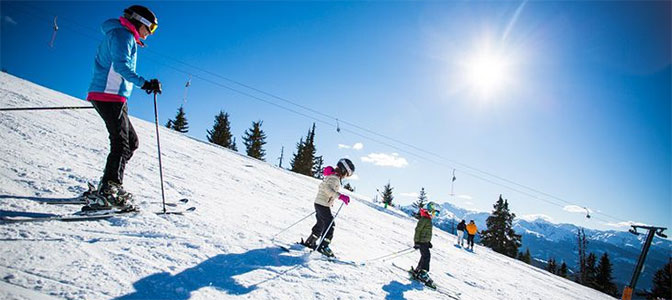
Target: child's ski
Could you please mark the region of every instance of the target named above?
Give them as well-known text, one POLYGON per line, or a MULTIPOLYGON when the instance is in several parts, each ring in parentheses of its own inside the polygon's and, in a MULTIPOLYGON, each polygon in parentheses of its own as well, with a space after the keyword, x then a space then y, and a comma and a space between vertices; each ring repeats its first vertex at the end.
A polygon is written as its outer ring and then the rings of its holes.
POLYGON ((297 251, 306 253, 307 254, 318 253, 319 255, 318 259, 335 263, 355 266, 359 265, 353 261, 340 259, 336 257, 330 257, 316 251, 306 246, 299 242, 295 242, 294 244, 290 245, 274 244, 278 247, 287 252, 297 251))
POLYGON ((442 287, 438 286, 432 281, 432 285, 428 285, 427 282, 424 282, 416 277, 414 275, 412 267, 409 269, 404 268, 394 263, 391 264, 397 268, 406 272, 409 276, 409 280, 418 282, 426 286, 432 290, 447 296, 453 299, 457 299, 457 300, 461 299, 460 297, 461 293, 452 291, 442 287))

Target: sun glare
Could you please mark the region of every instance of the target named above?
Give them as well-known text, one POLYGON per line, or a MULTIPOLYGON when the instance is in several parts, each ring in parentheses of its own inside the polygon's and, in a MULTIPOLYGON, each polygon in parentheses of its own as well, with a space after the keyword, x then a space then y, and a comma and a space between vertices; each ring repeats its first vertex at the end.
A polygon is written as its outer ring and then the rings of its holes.
POLYGON ((466 76, 469 84, 474 92, 481 95, 482 97, 489 98, 496 95, 505 88, 509 76, 510 76, 506 59, 502 56, 490 52, 484 51, 475 56, 466 63, 466 76))

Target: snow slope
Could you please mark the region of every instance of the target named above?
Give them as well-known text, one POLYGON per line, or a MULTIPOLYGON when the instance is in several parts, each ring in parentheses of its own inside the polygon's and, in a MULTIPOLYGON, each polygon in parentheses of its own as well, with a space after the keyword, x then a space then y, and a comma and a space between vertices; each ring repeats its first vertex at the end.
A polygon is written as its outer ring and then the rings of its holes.
MULTIPOLYGON (((313 201, 319 181, 299 175, 163 128, 161 138, 167 200, 188 197, 198 210, 185 216, 159 216, 151 212, 161 209, 154 123, 131 118, 142 144, 127 167, 125 185, 139 201, 144 213, 130 217, 119 217, 101 221, 0 224, 0 299, 215 299, 236 298, 261 299, 451 299, 444 295, 408 281, 403 273, 388 262, 372 263, 357 267, 325 261, 296 252, 285 253, 268 241, 278 231, 313 211, 313 201)), ((0 112, 0 215, 67 214, 77 210, 78 206, 40 204, 48 199, 73 197, 83 191, 87 181, 97 181, 108 150, 107 136, 102 122, 93 110, 39 111, 0 112)), ((453 246, 454 236, 436 229, 433 241, 431 274, 438 284, 461 293, 461 299, 611 299, 608 296, 478 246, 472 254, 453 246)), ((396 210, 385 210, 366 200, 353 200, 339 215, 332 249, 343 258, 361 261, 403 249, 411 245, 415 221, 396 210)), ((83 105, 88 103, 0 72, 0 107, 83 105)), ((278 237, 282 241, 291 242, 307 234, 313 222, 311 218, 278 237)), ((130 103, 131 115, 134 106, 152 105, 149 97, 137 92, 130 103)), ((409 266, 417 262, 420 254, 414 253, 394 260, 400 265, 409 266)))

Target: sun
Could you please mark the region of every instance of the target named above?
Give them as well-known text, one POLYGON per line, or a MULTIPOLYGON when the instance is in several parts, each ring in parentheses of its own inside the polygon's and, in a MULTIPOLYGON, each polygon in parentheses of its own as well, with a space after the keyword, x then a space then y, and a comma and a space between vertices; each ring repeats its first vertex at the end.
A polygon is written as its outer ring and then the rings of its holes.
POLYGON ((492 51, 484 50, 479 52, 468 60, 465 65, 466 70, 466 79, 473 92, 480 95, 485 98, 491 98, 501 93, 506 88, 511 75, 509 68, 509 63, 504 56, 492 51))

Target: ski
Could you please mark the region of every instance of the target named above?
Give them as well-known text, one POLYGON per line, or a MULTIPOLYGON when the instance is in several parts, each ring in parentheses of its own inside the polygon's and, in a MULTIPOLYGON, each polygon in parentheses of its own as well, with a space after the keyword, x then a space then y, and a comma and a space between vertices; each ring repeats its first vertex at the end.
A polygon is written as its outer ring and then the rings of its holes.
POLYGON ((53 205, 69 205, 73 204, 84 205, 86 204, 86 200, 82 197, 75 197, 75 198, 56 200, 40 201, 40 203, 48 204, 53 205))
POLYGON ((427 283, 423 282, 415 277, 410 269, 407 269, 400 266, 394 263, 392 263, 393 266, 401 270, 406 272, 409 276, 409 280, 418 282, 419 283, 431 289, 432 290, 454 299, 459 300, 461 295, 461 293, 452 291, 445 288, 439 286, 432 282, 434 284, 432 285, 428 285, 427 283))
POLYGON ((192 212, 196 210, 196 207, 190 207, 182 210, 164 211, 166 212, 160 211, 161 212, 156 212, 157 215, 182 215, 186 213, 192 212))
MULTIPOLYGON (((41 203, 43 203, 53 205, 86 205, 86 201, 83 195, 82 197, 78 197, 69 199, 57 200, 41 201, 41 203)), ((182 199, 180 199, 176 202, 168 202, 167 201, 166 206, 173 207, 177 207, 182 205, 188 203, 189 199, 185 198, 182 199)), ((159 202, 150 202, 153 204, 162 204, 159 202)))
MULTIPOLYGON (((68 215, 52 215, 29 217, 31 216, 4 216, 0 217, 0 222, 5 223, 17 223, 36 222, 59 221, 65 222, 102 220, 117 216, 130 216, 138 214, 141 211, 137 209, 133 210, 128 210, 110 209, 108 210, 101 210, 81 211, 68 215)), ((154 212, 158 215, 182 215, 186 213, 195 211, 197 207, 190 207, 182 210, 178 210, 162 212, 154 212)))
POLYGON ((0 221, 4 223, 14 223, 35 222, 58 221, 68 222, 79 221, 92 221, 105 219, 117 216, 138 214, 138 210, 121 211, 119 210, 103 210, 101 211, 96 211, 80 212, 69 215, 55 215, 49 216, 27 217, 10 217, 6 216, 0 217, 0 221))
POLYGON ((295 243, 288 245, 275 243, 274 245, 278 247, 287 252, 296 251, 300 252, 304 252, 308 253, 313 251, 309 248, 299 242, 295 242, 295 243))
POLYGON ((319 259, 327 261, 334 263, 347 265, 354 266, 358 266, 358 264, 357 263, 353 261, 340 259, 341 258, 327 256, 320 253, 320 257, 319 259))
POLYGON ((315 259, 317 259, 334 263, 354 266, 358 266, 359 264, 353 261, 349 260, 344 260, 334 256, 333 257, 327 256, 312 249, 304 245, 297 241, 295 244, 289 245, 274 244, 274 245, 287 252, 297 251, 302 252, 309 254, 316 253, 320 255, 315 259))
POLYGON ((429 282, 424 282, 414 276, 413 269, 406 269, 393 263, 392 265, 398 268, 407 272, 409 276, 409 279, 412 280, 419 282, 428 287, 434 290, 438 289, 437 288, 436 284, 433 283, 433 281, 429 282))

